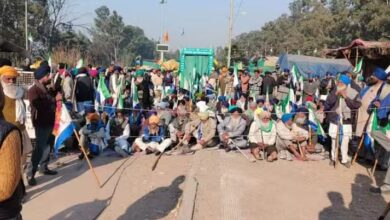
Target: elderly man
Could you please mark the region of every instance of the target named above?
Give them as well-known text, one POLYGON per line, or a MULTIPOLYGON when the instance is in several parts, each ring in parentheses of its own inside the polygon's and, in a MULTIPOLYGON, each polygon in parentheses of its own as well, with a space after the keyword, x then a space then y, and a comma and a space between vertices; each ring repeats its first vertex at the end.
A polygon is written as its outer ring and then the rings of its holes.
POLYGON ((336 144, 341 144, 340 148, 342 159, 341 163, 349 168, 351 164, 348 155, 348 149, 349 141, 352 137, 352 113, 360 108, 362 104, 361 103, 358 92, 350 87, 349 87, 351 80, 347 75, 341 75, 338 80, 336 89, 333 90, 328 96, 325 103, 325 112, 327 112, 326 119, 330 124, 329 127, 329 135, 332 139, 331 160, 330 164, 332 165, 337 158, 335 157, 336 151, 335 153, 336 144), (336 143, 336 140, 340 140, 340 143, 336 143))
POLYGON ((185 139, 182 143, 189 148, 195 141, 196 145, 191 147, 191 150, 198 150, 203 149, 209 147, 214 147, 217 143, 215 136, 216 132, 216 121, 209 117, 209 111, 202 111, 198 113, 197 118, 195 118, 185 126, 185 139))
POLYGON ((359 108, 358 113, 358 117, 356 129, 356 136, 361 137, 365 131, 365 125, 366 125, 370 115, 369 114, 367 110, 367 109, 371 108, 371 104, 373 100, 377 98, 381 93, 381 89, 383 85, 386 80, 387 76, 386 72, 382 69, 380 68, 376 68, 373 75, 368 78, 367 87, 361 91, 360 95, 361 103, 361 108, 359 108))
POLYGON ((32 150, 32 145, 25 126, 26 118, 26 107, 23 100, 24 95, 26 91, 21 87, 16 85, 16 81, 18 74, 15 68, 8 66, 4 66, 0 68, 1 84, 3 88, 4 96, 4 107, 2 111, 3 117, 4 115, 4 120, 14 125, 21 131, 23 147, 22 166, 26 164, 27 156, 32 150))
POLYGON ((109 144, 109 145, 113 146, 115 151, 120 155, 123 157, 128 157, 131 152, 131 150, 127 139, 129 138, 130 134, 130 127, 128 119, 124 116, 122 111, 121 110, 117 110, 115 117, 110 120, 107 127, 108 132, 110 137, 109 144))
POLYGON ((271 114, 267 111, 266 111, 260 109, 256 111, 256 117, 250 127, 249 134, 249 146, 251 150, 252 155, 258 160, 263 158, 259 156, 260 152, 262 151, 266 152, 268 162, 272 162, 277 160, 277 150, 275 145, 276 141, 276 126, 273 120, 271 120, 271 114))
POLYGON ((32 121, 35 130, 36 140, 36 145, 32 153, 32 157, 31 161, 32 165, 32 169, 31 176, 28 182, 30 186, 36 185, 35 175, 38 170, 38 165, 41 163, 40 167, 45 175, 55 175, 58 173, 49 169, 48 166, 50 155, 49 139, 52 133, 55 119, 55 109, 57 101, 62 101, 62 97, 59 93, 55 98, 49 93, 47 87, 50 83, 51 80, 50 75, 50 66, 43 65, 37 69, 34 73, 35 80, 33 85, 28 92, 28 97, 31 109, 32 121))
POLYGON ((170 138, 167 138, 167 134, 166 131, 163 126, 159 126, 160 122, 160 118, 159 117, 155 115, 151 115, 148 120, 148 126, 144 128, 142 136, 136 139, 133 145, 133 150, 137 152, 143 151, 147 154, 154 153, 159 154, 165 151, 165 149, 169 147, 170 146, 172 142, 170 138))
POLYGON ((177 117, 173 119, 173 120, 169 125, 170 136, 173 143, 176 144, 184 137, 185 131, 185 127, 189 121, 189 116, 184 106, 183 105, 179 105, 177 109, 177 117))
MULTIPOLYGON (((4 120, 0 114, 0 125, 1 129, 0 138, 0 205, 0 219, 23 219, 20 213, 22 209, 22 203, 24 191, 24 185, 22 179, 21 166, 22 144, 21 136, 16 126, 4 120)), ((4 95, 0 84, 0 113, 3 109, 4 105, 4 95)))
POLYGON ((221 143, 221 147, 222 147, 228 152, 234 148, 234 147, 243 148, 247 147, 247 140, 244 139, 243 134, 245 130, 246 126, 246 120, 243 118, 241 116, 243 112, 241 108, 234 106, 232 106, 229 112, 230 112, 230 116, 224 119, 222 123, 219 124, 217 128, 218 130, 219 136, 221 143))
MULTIPOLYGON (((97 156, 99 153, 103 151, 106 146, 105 141, 104 143, 105 132, 104 123, 100 120, 100 116, 94 111, 96 110, 92 110, 92 111, 86 114, 86 125, 81 128, 79 132, 80 136, 80 144, 85 150, 87 154, 88 158, 93 158, 93 156, 97 156)), ((82 152, 79 156, 80 160, 84 158, 84 154, 82 152)))
POLYGON ((277 137, 276 142, 277 147, 281 152, 280 159, 286 159, 292 162, 292 158, 290 152, 292 152, 295 157, 300 160, 307 160, 305 150, 301 147, 306 145, 306 142, 308 138, 308 132, 305 130, 300 128, 295 124, 293 120, 294 116, 293 114, 284 114, 281 119, 276 126, 278 136, 277 137))

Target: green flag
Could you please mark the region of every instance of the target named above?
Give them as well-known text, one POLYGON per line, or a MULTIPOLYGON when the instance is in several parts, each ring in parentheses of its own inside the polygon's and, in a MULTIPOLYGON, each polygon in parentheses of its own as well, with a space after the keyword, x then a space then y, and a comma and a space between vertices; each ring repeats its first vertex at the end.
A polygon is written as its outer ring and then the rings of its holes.
POLYGON ((31 32, 29 32, 28 36, 28 40, 31 44, 33 42, 33 38, 31 32))
POLYGON ((103 102, 111 97, 111 95, 105 83, 104 78, 102 75, 100 75, 98 85, 97 91, 98 91, 100 99, 100 104, 103 104, 103 102))
POLYGON ((76 68, 78 69, 84 66, 84 62, 82 58, 77 62, 76 68))
POLYGON ((363 62, 363 58, 360 59, 360 60, 356 65, 353 71, 355 73, 360 73, 362 69, 363 62))

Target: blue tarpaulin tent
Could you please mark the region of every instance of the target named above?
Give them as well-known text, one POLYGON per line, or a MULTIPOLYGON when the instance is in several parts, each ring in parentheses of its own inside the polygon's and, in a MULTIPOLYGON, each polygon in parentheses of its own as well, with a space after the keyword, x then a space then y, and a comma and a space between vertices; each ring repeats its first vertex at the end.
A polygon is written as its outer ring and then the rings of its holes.
POLYGON ((282 54, 279 58, 278 62, 281 70, 287 69, 291 70, 294 64, 298 69, 300 74, 302 74, 304 78, 313 77, 317 77, 324 78, 328 72, 329 73, 334 76, 339 73, 346 71, 352 71, 353 67, 347 59, 327 59, 300 55, 282 54))

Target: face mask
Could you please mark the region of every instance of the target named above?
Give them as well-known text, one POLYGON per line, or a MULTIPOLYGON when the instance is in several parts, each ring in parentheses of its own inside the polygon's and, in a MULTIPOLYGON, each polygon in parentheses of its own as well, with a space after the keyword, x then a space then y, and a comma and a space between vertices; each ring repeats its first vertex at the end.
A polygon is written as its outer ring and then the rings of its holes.
POLYGON ((300 125, 305 124, 306 120, 306 118, 297 118, 296 121, 297 124, 302 124, 300 125))
POLYGON ((122 124, 124 120, 123 118, 115 118, 115 122, 118 124, 122 124))

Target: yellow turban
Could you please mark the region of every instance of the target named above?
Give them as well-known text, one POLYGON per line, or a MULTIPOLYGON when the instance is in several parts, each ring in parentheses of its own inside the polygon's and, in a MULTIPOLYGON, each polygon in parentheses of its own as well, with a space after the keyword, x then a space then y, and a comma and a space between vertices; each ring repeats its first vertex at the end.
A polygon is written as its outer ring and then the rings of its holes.
POLYGON ((16 77, 18 76, 18 72, 17 71, 14 67, 10 66, 4 66, 0 68, 0 76, 16 77))
POLYGON ((153 115, 149 117, 149 124, 159 124, 160 120, 160 118, 158 116, 154 115, 153 115))
POLYGON ((258 117, 260 120, 266 118, 267 116, 267 118, 271 117, 271 113, 267 111, 261 109, 257 109, 255 112, 258 117))

